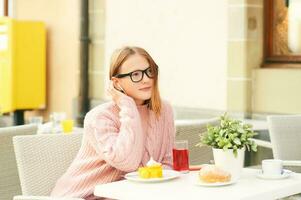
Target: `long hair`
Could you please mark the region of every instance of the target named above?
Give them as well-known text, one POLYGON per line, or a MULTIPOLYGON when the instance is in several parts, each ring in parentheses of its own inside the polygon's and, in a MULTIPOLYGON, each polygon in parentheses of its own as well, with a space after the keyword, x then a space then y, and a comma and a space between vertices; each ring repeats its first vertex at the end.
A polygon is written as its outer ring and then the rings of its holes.
POLYGON ((161 100, 158 87, 158 66, 146 50, 140 47, 131 47, 127 46, 120 49, 117 49, 113 54, 111 58, 110 69, 110 71, 109 76, 110 80, 116 75, 118 74, 121 65, 127 60, 129 56, 136 54, 138 54, 144 57, 148 62, 153 72, 156 72, 156 74, 153 79, 154 79, 154 86, 152 90, 152 94, 150 99, 145 102, 148 103, 148 108, 156 114, 157 118, 160 114, 161 108, 161 100))

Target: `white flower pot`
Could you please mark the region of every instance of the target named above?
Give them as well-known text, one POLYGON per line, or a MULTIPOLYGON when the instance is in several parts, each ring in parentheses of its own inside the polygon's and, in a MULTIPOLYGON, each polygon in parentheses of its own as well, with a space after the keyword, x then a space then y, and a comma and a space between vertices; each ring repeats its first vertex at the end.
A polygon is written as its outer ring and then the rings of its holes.
POLYGON ((238 149, 237 152, 237 157, 233 154, 233 150, 231 149, 229 149, 225 151, 222 149, 217 149, 213 148, 213 154, 216 167, 217 166, 230 173, 231 173, 231 180, 236 181, 240 178, 240 175, 244 165, 244 161, 245 149, 238 149))

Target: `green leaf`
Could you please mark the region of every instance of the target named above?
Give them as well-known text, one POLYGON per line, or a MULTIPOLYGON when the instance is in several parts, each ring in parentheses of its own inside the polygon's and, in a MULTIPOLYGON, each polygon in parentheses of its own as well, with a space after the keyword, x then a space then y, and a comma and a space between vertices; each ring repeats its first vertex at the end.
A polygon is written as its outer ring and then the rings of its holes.
POLYGON ((219 131, 219 135, 222 136, 225 134, 226 130, 223 129, 219 131))
POLYGON ((233 144, 229 143, 225 145, 228 147, 226 148, 231 148, 233 146, 231 145, 233 144))
POLYGON ((257 152, 257 145, 255 144, 253 145, 251 145, 251 147, 252 151, 257 152))
POLYGON ((218 143, 219 148, 220 147, 224 147, 224 143, 225 142, 221 141, 219 142, 218 143))
POLYGON ((233 152, 235 157, 237 157, 237 149, 234 149, 233 152))
POLYGON ((241 145, 241 142, 239 138, 235 138, 233 141, 235 144, 240 145, 241 145))

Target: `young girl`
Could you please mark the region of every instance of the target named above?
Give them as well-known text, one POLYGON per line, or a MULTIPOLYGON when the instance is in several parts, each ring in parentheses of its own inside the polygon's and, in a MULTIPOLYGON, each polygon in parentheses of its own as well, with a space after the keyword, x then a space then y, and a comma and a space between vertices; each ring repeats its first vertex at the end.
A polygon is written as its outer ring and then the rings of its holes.
POLYGON ((93 195, 94 187, 98 184, 106 183, 121 180, 126 173, 136 171, 138 167, 145 166, 151 157, 156 161, 162 163, 164 168, 172 168, 172 150, 175 134, 173 114, 171 106, 166 102, 160 99, 158 87, 158 67, 152 58, 144 49, 137 47, 125 47, 114 52, 111 60, 110 73, 110 77, 111 83, 107 92, 112 96, 113 101, 97 106, 87 113, 84 122, 84 132, 82 145, 75 159, 64 175, 58 180, 51 194, 53 196, 79 197, 87 199, 98 199, 93 195))

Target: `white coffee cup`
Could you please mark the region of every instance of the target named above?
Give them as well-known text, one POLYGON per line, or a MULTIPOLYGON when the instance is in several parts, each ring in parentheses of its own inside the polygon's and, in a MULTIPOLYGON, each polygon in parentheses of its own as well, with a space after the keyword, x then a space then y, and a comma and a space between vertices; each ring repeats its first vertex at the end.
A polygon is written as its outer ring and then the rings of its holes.
POLYGON ((283 170, 283 164, 282 160, 276 159, 264 159, 266 160, 262 160, 262 173, 267 176, 278 176, 282 174, 283 170))

